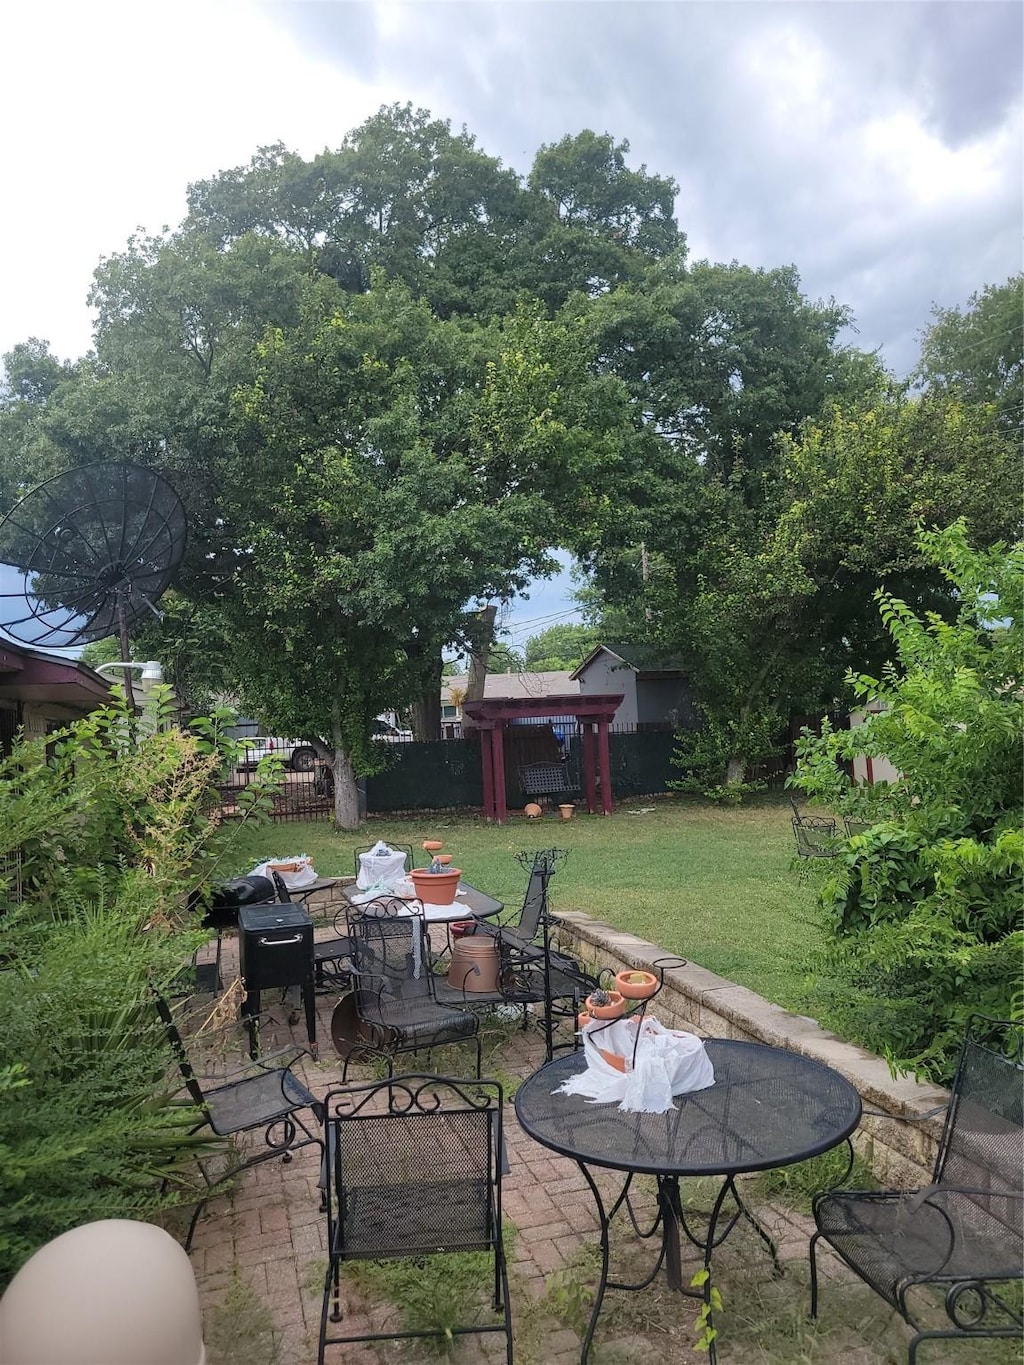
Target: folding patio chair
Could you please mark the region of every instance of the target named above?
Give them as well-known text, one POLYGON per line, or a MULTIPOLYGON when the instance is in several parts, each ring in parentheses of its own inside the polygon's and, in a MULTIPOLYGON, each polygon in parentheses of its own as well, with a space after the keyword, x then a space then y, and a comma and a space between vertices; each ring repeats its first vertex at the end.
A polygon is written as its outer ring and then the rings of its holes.
POLYGON ((299 1115, 308 1108, 318 1122, 322 1120, 322 1105, 291 1069, 298 1057, 309 1054, 305 1048, 293 1047, 276 1056, 270 1055, 216 1078, 214 1085, 203 1085, 207 1078, 194 1071, 168 1003, 160 994, 154 994, 155 1005, 178 1063, 184 1086, 203 1118, 190 1130, 194 1135, 207 1126, 218 1138, 262 1130, 264 1148, 229 1166, 220 1176, 212 1177, 201 1160, 197 1161, 208 1190, 194 1210, 184 1247, 189 1251, 197 1224, 207 1202, 220 1186, 250 1167, 276 1157, 290 1163, 293 1152, 312 1143, 322 1148, 322 1141, 311 1132, 299 1115))
POLYGON ((834 1191, 817 1195, 812 1204, 817 1229, 810 1242, 812 1318, 818 1310, 817 1242, 822 1239, 915 1330, 907 1355, 913 1365, 920 1341, 946 1338, 1021 1337, 1023 1326, 1020 1289, 1024 1259, 1022 1110, 1024 1106, 1024 1027, 1019 1022, 995 1021, 976 1015, 971 1017, 960 1054, 931 1185, 919 1190, 834 1191))
POLYGON ((325 1102, 328 1257, 319 1333, 318 1364, 323 1365, 329 1345, 435 1336, 445 1346, 451 1337, 473 1334, 503 1333, 507 1365, 512 1365, 513 1349, 507 1273, 502 1235, 501 1176, 503 1090, 496 1081, 467 1081, 421 1073, 354 1086, 328 1094, 325 1102), (498 1321, 332 1335, 331 1324, 342 1323, 340 1269, 346 1261, 408 1258, 417 1261, 441 1253, 490 1252, 494 1268, 486 1288, 498 1321))

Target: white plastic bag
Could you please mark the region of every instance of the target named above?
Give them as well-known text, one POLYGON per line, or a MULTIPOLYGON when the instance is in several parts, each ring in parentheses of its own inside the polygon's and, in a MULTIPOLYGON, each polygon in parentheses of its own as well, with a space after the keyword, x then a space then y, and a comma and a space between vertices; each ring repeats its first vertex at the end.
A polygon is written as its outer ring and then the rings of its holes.
POLYGON ((587 1065, 584 1071, 570 1078, 560 1089, 564 1093, 577 1094, 595 1102, 617 1102, 622 1111, 663 1113, 674 1108, 673 1097, 707 1088, 714 1084, 714 1071, 702 1041, 693 1033, 666 1029, 654 1016, 645 1016, 640 1020, 618 1020, 608 1024, 596 1019, 585 1025, 582 1034, 587 1065), (602 1056, 602 1051, 620 1060, 623 1068, 602 1056), (641 1031, 638 1044, 636 1038, 638 1022, 641 1031))
POLYGON ((393 850, 383 841, 378 841, 369 851, 359 854, 359 869, 356 881, 357 888, 363 891, 379 884, 392 889, 405 876, 406 866, 406 853, 393 850))
POLYGON ((298 855, 288 858, 272 859, 258 865, 249 875, 271 877, 272 872, 277 872, 288 889, 300 889, 310 885, 317 880, 317 875, 311 858, 307 855, 298 855))

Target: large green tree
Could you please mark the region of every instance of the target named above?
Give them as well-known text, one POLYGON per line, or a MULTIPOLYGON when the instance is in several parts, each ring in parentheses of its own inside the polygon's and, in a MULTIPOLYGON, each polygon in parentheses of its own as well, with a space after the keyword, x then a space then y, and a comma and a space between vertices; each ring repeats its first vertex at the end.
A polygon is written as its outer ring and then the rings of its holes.
POLYGON ((507 596, 550 566, 548 548, 559 536, 560 508, 575 488, 609 477, 617 461, 622 408, 617 386, 591 374, 581 333, 527 309, 488 327, 438 319, 402 285, 378 278, 368 294, 347 296, 324 278, 307 284, 297 326, 270 330, 258 347, 253 378, 234 393, 232 440, 221 455, 217 507, 220 567, 231 556, 235 565, 222 590, 223 611, 230 620, 242 676, 283 730, 317 739, 334 764, 337 821, 346 828, 356 823, 355 777, 381 762, 380 748, 370 743, 373 718, 386 706, 404 707, 430 684, 439 691, 442 645, 464 643, 465 603, 473 597, 507 596))
POLYGON ((953 393, 968 402, 994 403, 1002 428, 1019 438, 1024 429, 1024 274, 1017 274, 1001 285, 990 285, 972 295, 966 308, 933 309, 934 322, 923 333, 921 357, 914 378, 927 389, 953 393))

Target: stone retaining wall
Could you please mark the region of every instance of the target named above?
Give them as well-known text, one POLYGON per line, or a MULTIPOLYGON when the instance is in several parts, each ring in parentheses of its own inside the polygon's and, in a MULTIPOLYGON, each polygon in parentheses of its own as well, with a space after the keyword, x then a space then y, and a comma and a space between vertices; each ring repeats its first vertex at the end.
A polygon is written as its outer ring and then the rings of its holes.
MULTIPOLYGON (((948 1103, 949 1092, 933 1084, 922 1084, 909 1077, 893 1079, 885 1061, 825 1030, 814 1020, 794 1014, 696 964, 665 970, 665 987, 657 998, 656 1015, 665 1025, 690 1029, 706 1036, 745 1039, 782 1047, 830 1065, 856 1086, 867 1111, 853 1141, 883 1187, 903 1187, 929 1184, 942 1130, 943 1113, 924 1120, 920 1116, 948 1103)), ((596 969, 649 968, 657 959, 666 957, 665 949, 578 912, 559 912, 559 940, 568 950, 596 969)))

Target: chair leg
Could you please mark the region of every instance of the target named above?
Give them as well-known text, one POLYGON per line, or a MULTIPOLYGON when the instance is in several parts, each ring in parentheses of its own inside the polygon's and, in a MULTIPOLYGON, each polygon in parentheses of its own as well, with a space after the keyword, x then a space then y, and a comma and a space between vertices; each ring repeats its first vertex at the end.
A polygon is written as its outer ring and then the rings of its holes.
POLYGON ((203 1211, 208 1201, 208 1196, 201 1199, 194 1210, 184 1245, 184 1249, 187 1255, 190 1253, 192 1243, 198 1222, 203 1211))
POLYGON ((811 1238, 809 1247, 811 1300, 810 1305, 810 1317, 816 1320, 818 1309, 818 1281, 816 1255, 816 1244, 821 1236, 821 1232, 816 1232, 811 1238))

